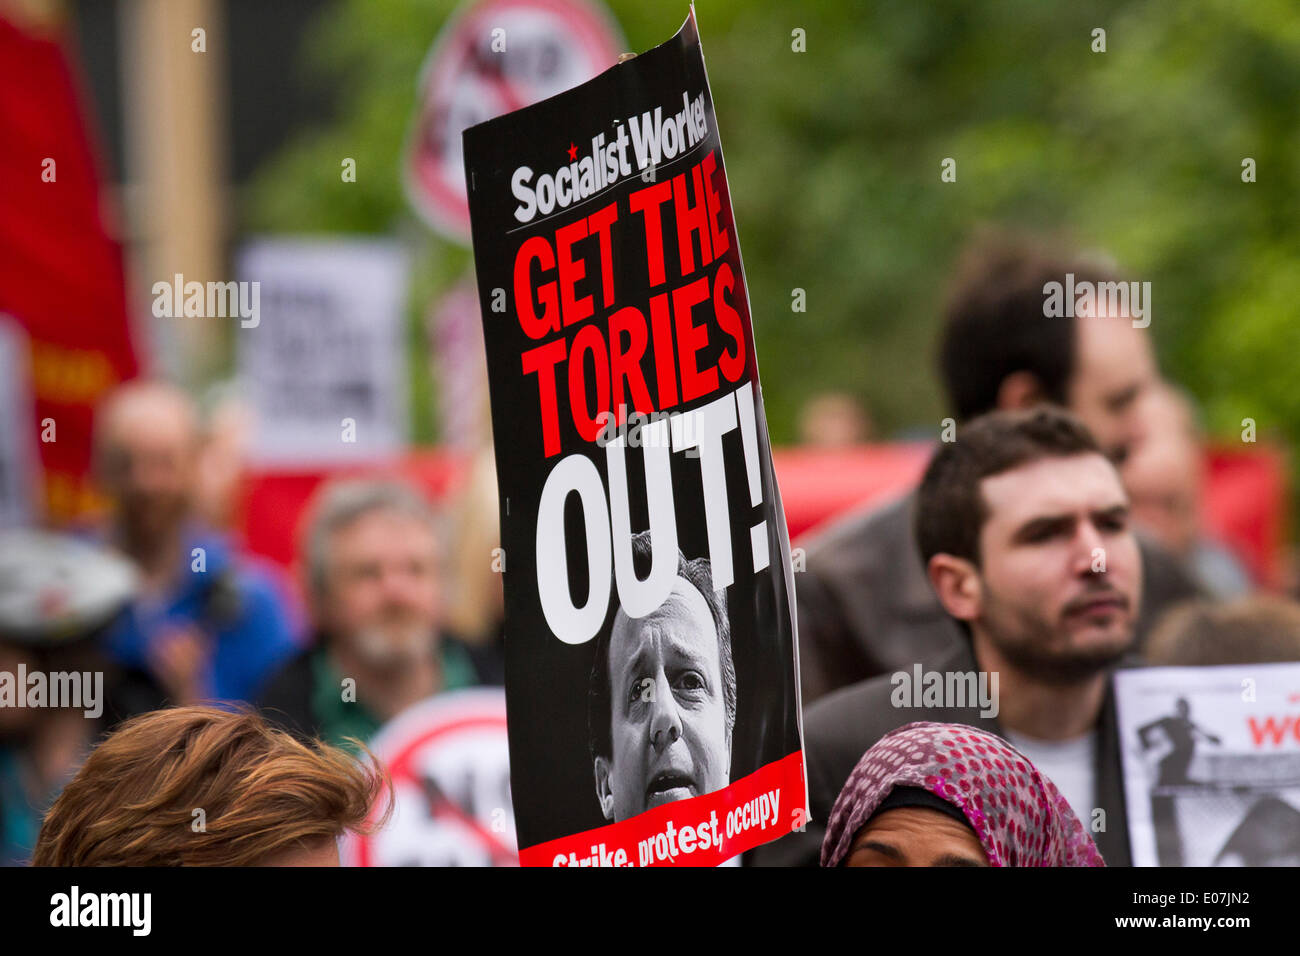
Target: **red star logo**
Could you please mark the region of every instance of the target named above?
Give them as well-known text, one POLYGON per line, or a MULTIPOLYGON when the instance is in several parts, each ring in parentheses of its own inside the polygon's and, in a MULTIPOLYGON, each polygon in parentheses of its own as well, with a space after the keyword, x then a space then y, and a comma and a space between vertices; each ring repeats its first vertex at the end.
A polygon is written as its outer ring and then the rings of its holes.
POLYGON ((570 161, 576 160, 577 148, 571 141, 570 147, 568 149, 568 153, 570 161))

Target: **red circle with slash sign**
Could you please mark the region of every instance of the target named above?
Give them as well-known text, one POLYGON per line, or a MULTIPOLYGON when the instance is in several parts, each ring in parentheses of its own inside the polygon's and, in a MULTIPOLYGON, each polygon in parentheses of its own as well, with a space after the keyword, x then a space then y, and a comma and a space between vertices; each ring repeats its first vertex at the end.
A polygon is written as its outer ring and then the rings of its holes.
POLYGON ((418 110, 407 147, 404 173, 407 195, 413 206, 433 229, 454 241, 469 244, 470 226, 461 140, 464 129, 547 98, 586 81, 613 66, 625 43, 615 23, 605 9, 585 0, 488 0, 471 6, 448 23, 436 41, 421 73, 418 110))
MULTIPOLYGON (((341 854, 344 865, 373 866, 518 866, 517 845, 510 795, 505 699, 500 688, 482 688, 445 693, 412 706, 383 727, 369 747, 388 771, 393 785, 394 814, 380 831, 364 836, 350 833, 343 840, 341 854)), ((372 812, 372 818, 382 812, 386 800, 380 800, 372 812)))

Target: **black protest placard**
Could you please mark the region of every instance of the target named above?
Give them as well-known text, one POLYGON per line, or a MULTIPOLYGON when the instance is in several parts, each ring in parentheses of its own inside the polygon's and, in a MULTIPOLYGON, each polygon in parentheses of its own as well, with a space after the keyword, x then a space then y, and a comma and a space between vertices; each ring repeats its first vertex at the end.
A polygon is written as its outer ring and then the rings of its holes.
POLYGON ((742 264, 714 112, 693 12, 674 39, 556 97, 468 129, 463 136, 475 259, 486 338, 504 553, 506 671, 512 788, 521 860, 525 865, 712 865, 803 825, 806 816, 789 543, 771 459, 742 264))

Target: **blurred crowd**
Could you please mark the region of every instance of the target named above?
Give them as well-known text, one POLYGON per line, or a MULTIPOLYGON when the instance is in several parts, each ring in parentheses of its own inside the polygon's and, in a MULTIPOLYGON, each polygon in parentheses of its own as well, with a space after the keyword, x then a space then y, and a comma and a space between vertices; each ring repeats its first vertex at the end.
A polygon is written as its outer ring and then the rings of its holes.
MULTIPOLYGON (((1045 318, 1043 285, 1067 275, 1102 283, 1123 278, 1114 266, 1033 236, 984 233, 954 267, 934 357, 955 430, 939 438, 920 485, 898 499, 835 520, 805 537, 806 569, 795 575, 811 824, 748 855, 754 865, 1016 864, 1121 865, 1131 862, 1111 677, 1121 667, 1300 661, 1300 608, 1285 595, 1263 595, 1239 555, 1207 530, 1203 513, 1204 452, 1194 404, 1181 389, 1161 378, 1149 332, 1122 312, 1045 318), (891 674, 925 671, 998 674, 999 707, 898 705, 891 674), (1008 795, 1051 807, 1041 814, 998 813, 1008 795), (977 820, 952 797, 959 789, 988 801, 977 820), (944 763, 977 745, 985 756, 949 775, 944 763), (1009 785, 992 769, 994 760, 1022 766, 1009 785), (913 755, 914 774, 898 772, 894 752, 913 755), (1090 825, 1100 809, 1109 822, 1101 831, 1090 825)), ((335 748, 353 749, 411 706, 450 690, 504 681, 504 642, 494 465, 487 454, 476 459, 459 493, 436 508, 422 489, 383 474, 335 478, 320 487, 302 519, 295 575, 243 551, 235 530, 244 423, 236 402, 204 414, 183 388, 140 379, 114 391, 95 414, 95 478, 111 506, 98 525, 61 533, 8 532, 0 551, 0 670, 103 672, 103 712, 90 719, 80 709, 0 707, 0 861, 96 860, 68 844, 68 814, 85 813, 97 784, 115 780, 114 758, 138 776, 163 773, 144 753, 163 753, 240 713, 267 726, 237 733, 279 742, 248 751, 213 745, 221 760, 298 761, 299 773, 360 793, 367 787, 329 763, 335 748), (85 762, 95 744, 121 724, 128 739, 85 762), (158 710, 188 707, 189 721, 158 722, 158 710)), ((846 395, 824 395, 805 417, 808 443, 840 448, 874 440, 869 414, 846 395)), ((302 837, 314 840, 359 823, 364 814, 337 813, 302 837)))

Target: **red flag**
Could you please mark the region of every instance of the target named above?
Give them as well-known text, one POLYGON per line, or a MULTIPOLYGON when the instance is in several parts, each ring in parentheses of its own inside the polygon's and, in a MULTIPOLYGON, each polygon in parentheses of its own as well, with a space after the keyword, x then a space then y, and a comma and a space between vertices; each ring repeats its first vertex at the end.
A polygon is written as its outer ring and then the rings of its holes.
POLYGON ((89 480, 92 410, 107 390, 138 373, 139 365, 129 330, 122 249, 107 229, 97 160, 72 65, 59 41, 27 31, 0 17, 0 143, 0 181, 5 184, 0 209, 0 313, 11 315, 28 334, 34 417, 33 436, 46 432, 38 446, 45 477, 44 507, 51 520, 62 521, 85 514, 96 502, 89 480))

